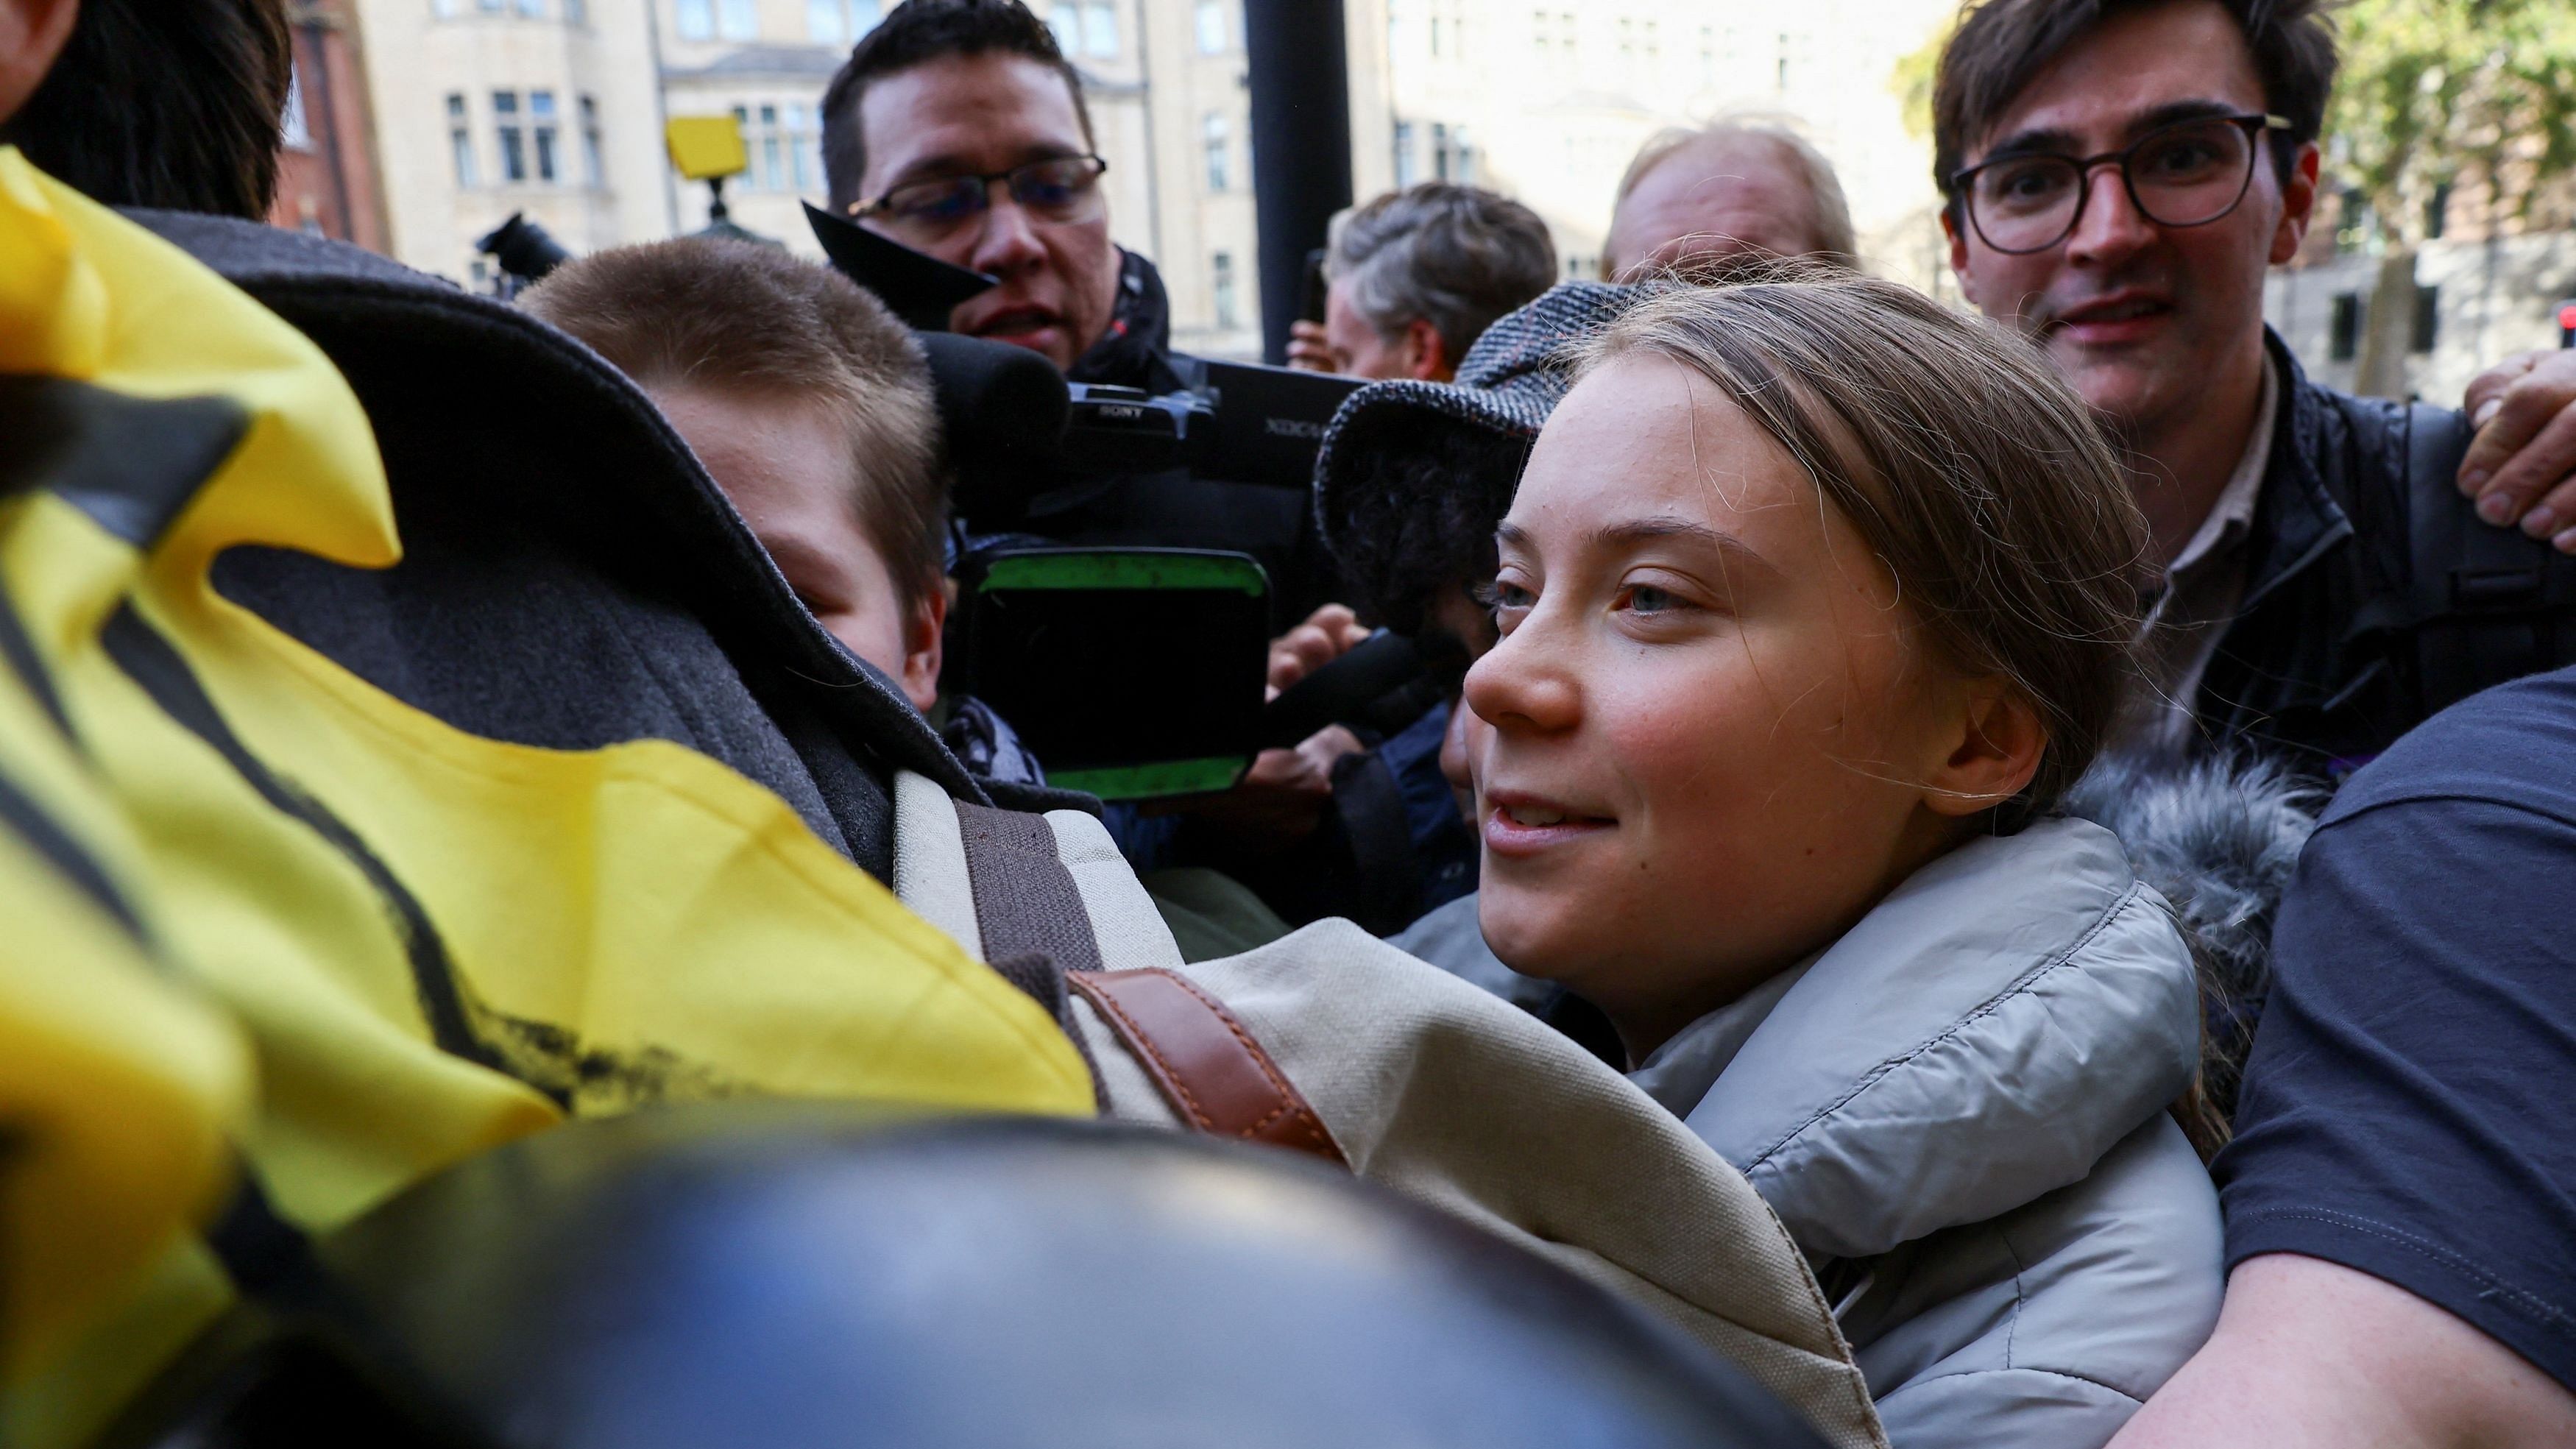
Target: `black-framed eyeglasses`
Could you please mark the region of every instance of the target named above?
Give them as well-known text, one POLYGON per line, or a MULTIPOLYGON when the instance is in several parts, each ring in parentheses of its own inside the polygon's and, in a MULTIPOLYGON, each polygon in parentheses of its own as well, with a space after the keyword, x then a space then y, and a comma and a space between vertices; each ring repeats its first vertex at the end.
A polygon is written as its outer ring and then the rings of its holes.
POLYGON ((1098 212, 1098 182, 1108 163, 1096 153, 1038 160, 1001 172, 929 179, 896 186, 873 200, 849 204, 848 211, 854 218, 876 220, 890 228, 926 237, 942 236, 988 211, 992 203, 991 188, 997 182, 1005 186, 1015 204, 1041 220, 1060 222, 1087 221, 1098 212))
POLYGON ((2075 232, 2091 193, 2090 174, 2101 165, 2117 165, 2129 197, 2141 215, 2162 227, 2191 227, 2215 222, 2236 209, 2249 189, 2265 131, 2289 129, 2291 122, 2277 115, 2249 113, 2187 120, 2156 129, 2121 150, 2081 158, 2059 154, 2018 154, 1990 160, 1955 172, 1951 182, 1977 235, 1995 251, 2017 255, 2046 251, 2075 232))

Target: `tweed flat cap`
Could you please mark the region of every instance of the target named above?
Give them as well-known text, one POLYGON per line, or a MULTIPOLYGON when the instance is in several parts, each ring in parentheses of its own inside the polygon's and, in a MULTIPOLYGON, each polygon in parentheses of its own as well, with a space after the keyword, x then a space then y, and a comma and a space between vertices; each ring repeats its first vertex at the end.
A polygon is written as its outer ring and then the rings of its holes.
POLYGON ((1568 281, 1493 323, 1471 346, 1451 384, 1402 379, 1372 383, 1347 397, 1325 430, 1315 466, 1315 504, 1321 537, 1349 577, 1362 612, 1408 632, 1414 626, 1422 595, 1444 582, 1397 563, 1468 546, 1485 547, 1509 504, 1528 447, 1569 387, 1572 351, 1649 293, 1646 288, 1568 281), (1410 548, 1390 543, 1390 535, 1441 535, 1410 548))

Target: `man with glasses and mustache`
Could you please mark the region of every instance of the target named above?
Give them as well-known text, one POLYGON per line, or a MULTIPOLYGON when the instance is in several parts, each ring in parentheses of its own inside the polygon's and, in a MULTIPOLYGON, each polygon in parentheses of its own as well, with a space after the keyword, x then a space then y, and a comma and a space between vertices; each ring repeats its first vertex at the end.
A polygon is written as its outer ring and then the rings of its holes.
MULTIPOLYGON (((1989 315, 2015 323, 2055 360, 2124 448, 2162 567, 2128 743, 2164 755, 2251 744, 2336 781, 2442 705, 2478 689, 2576 659, 2576 528, 2535 538, 2488 525, 2458 484, 2480 469, 2519 475, 2549 462, 2537 447, 2503 470, 2486 454, 2515 451, 2499 427, 2469 461, 2470 420, 2454 412, 2350 397, 2310 383, 2262 315, 2265 270, 2297 255, 2318 189, 2318 136, 2338 57, 2324 0, 1993 0, 1968 12, 1944 53, 1934 91, 1936 167, 1954 268, 1969 299, 1989 315)), ((2471 385, 2479 423, 2528 363, 2471 385)))
POLYGON ((823 149, 831 207, 908 246, 1000 279, 1000 285, 956 308, 951 330, 1030 347, 1076 380, 1174 390, 1181 382, 1161 355, 1169 331, 1166 297, 1152 264, 1113 245, 1092 125, 1077 74, 1043 23, 1015 0, 909 0, 864 38, 835 77, 823 100, 823 149))

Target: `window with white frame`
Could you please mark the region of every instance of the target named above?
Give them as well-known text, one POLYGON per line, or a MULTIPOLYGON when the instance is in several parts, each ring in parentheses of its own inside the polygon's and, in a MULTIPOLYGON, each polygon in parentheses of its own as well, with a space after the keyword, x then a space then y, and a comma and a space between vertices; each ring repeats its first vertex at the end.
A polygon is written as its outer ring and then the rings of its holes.
POLYGON ((519 97, 515 91, 495 90, 491 95, 499 151, 501 180, 505 182, 524 182, 527 175, 524 131, 520 122, 519 97))
POLYGON ((759 30, 757 0, 718 0, 719 31, 724 40, 753 40, 758 38, 759 30))
POLYGON ((558 179, 557 153, 558 115, 555 94, 549 90, 534 90, 529 93, 528 100, 536 180, 551 183, 558 179))
MULTIPOLYGON (((1433 175, 1436 179, 1464 184, 1475 184, 1478 158, 1468 127, 1460 124, 1432 123, 1429 131, 1433 175)), ((1576 156, 1573 140, 1568 138, 1569 169, 1581 169, 1572 165, 1576 156)))
POLYGON ((1194 16, 1196 43, 1199 54, 1223 54, 1231 48, 1231 29, 1228 18, 1228 0, 1196 0, 1194 16))
POLYGON ((466 97, 460 93, 449 93, 444 100, 448 122, 452 160, 456 183, 461 189, 479 185, 479 176, 468 117, 466 97))
POLYGON ((703 41, 713 39, 715 34, 714 0, 675 0, 675 28, 678 38, 688 41, 703 41))
POLYGON ((1414 149, 1414 125, 1411 121, 1397 120, 1393 126, 1393 160, 1394 182, 1398 188, 1408 187, 1417 180, 1418 170, 1414 149))
POLYGON ((799 102, 785 106, 787 143, 790 150, 793 188, 798 194, 810 194, 818 190, 820 170, 819 131, 815 107, 799 102))
POLYGON ((786 189, 785 150, 780 132, 778 108, 775 104, 764 104, 759 107, 759 173, 762 190, 779 191, 786 189))
POLYGON ((1112 0, 1057 0, 1048 13, 1048 23, 1061 51, 1068 57, 1114 58, 1120 53, 1118 11, 1112 0))
POLYGON ((761 189, 761 175, 759 165, 759 136, 755 129, 754 110, 749 104, 729 107, 743 141, 745 153, 745 170, 730 180, 731 184, 743 191, 761 189))
POLYGON ((515 0, 516 13, 525 18, 544 18, 544 0, 515 0))
POLYGON ((854 43, 876 25, 881 17, 880 0, 807 0, 807 21, 809 38, 817 43, 836 44, 854 43))
POLYGON ((743 134, 749 166, 737 183, 746 190, 781 192, 810 192, 816 190, 819 174, 819 136, 814 108, 808 103, 770 103, 739 104, 730 108, 743 134))
POLYGON ((1215 326, 1230 330, 1238 326, 1237 280, 1232 254, 1220 250, 1211 257, 1211 285, 1215 326))
POLYGON ((1793 31, 1780 31, 1780 49, 1772 60, 1772 87, 1781 95, 1787 95, 1792 90, 1806 84, 1808 61, 1805 35, 1793 31))
POLYGON ((583 147, 584 181, 588 187, 595 189, 605 187, 605 175, 602 134, 595 98, 584 94, 578 101, 583 147))
POLYGON ((1228 119, 1223 114, 1211 113, 1204 117, 1202 125, 1205 178, 1208 191, 1223 192, 1231 190, 1229 128, 1228 119))

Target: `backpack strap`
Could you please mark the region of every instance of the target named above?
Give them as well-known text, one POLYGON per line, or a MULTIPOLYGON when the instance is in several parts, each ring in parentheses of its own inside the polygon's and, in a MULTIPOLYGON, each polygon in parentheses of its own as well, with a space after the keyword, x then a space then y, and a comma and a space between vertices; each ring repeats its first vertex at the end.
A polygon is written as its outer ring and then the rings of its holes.
POLYGON ((2558 557, 2546 542, 2482 522, 2456 488, 2453 476, 2472 435, 2465 419, 2454 410, 2416 402, 2407 409, 2407 486, 2410 574, 2407 602, 2408 639, 2400 658, 2411 667, 2419 707, 2426 716, 2483 689, 2570 661, 2576 647, 2576 564, 2558 557))
POLYGON ((1059 857, 1054 833, 1045 817, 955 802, 970 880, 976 919, 987 960, 996 962, 1032 954, 1042 956, 1063 972, 1099 971, 1103 963, 1090 916, 1072 875, 1059 857))

